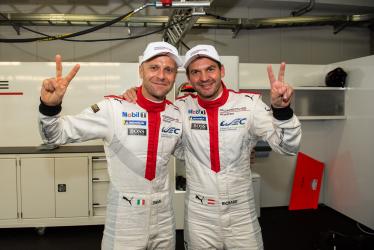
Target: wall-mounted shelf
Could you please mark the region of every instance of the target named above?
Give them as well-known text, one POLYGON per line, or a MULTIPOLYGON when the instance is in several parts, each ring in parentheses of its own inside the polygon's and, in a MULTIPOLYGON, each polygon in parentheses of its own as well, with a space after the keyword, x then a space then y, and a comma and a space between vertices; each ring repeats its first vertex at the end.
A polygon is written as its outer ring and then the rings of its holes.
MULTIPOLYGON (((339 120, 346 119, 345 112, 345 88, 335 87, 313 86, 307 86, 305 87, 294 87, 294 96, 292 101, 291 106, 296 114, 300 120, 339 120)), ((254 87, 250 89, 241 89, 244 91, 249 91, 261 93, 263 97, 263 101, 268 105, 270 105, 270 91, 269 87, 254 87)))

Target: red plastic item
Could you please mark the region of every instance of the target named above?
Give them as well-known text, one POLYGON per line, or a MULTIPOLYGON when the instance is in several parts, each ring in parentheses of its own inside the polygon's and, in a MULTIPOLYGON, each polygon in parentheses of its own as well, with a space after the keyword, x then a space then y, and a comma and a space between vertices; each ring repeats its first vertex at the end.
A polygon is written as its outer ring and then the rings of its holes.
POLYGON ((171 6, 172 4, 172 0, 161 0, 162 5, 165 6, 171 6))
POLYGON ((318 203, 321 185, 324 166, 324 163, 321 162, 310 157, 300 152, 299 151, 298 155, 295 172, 293 185, 290 202, 288 209, 291 210, 311 209, 315 209, 318 207, 318 203))

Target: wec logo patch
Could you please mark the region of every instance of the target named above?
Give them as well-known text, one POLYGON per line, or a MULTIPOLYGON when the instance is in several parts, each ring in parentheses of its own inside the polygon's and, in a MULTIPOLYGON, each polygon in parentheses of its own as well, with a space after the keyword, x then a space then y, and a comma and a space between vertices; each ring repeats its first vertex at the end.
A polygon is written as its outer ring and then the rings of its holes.
POLYGON ((245 120, 246 122, 247 118, 236 118, 236 119, 229 121, 222 121, 220 124, 220 126, 225 127, 230 126, 245 125, 245 120))
POLYGON ((180 129, 173 127, 165 128, 164 126, 162 129, 163 134, 164 133, 175 134, 179 134, 180 129))

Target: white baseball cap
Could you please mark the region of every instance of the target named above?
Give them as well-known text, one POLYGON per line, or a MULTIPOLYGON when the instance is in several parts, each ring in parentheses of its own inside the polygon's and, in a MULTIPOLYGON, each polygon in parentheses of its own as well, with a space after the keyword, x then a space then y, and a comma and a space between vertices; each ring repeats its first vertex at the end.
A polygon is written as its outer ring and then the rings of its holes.
POLYGON ((182 66, 182 61, 179 56, 177 49, 172 45, 166 42, 152 42, 147 45, 147 46, 143 53, 143 56, 140 62, 141 63, 145 62, 154 57, 160 55, 166 55, 172 58, 176 63, 178 67, 182 66))
POLYGON ((192 61, 199 57, 207 57, 214 60, 215 61, 221 63, 220 57, 219 57, 218 53, 214 47, 210 45, 197 45, 186 52, 185 59, 185 63, 184 61, 183 67, 187 69, 187 68, 192 61))

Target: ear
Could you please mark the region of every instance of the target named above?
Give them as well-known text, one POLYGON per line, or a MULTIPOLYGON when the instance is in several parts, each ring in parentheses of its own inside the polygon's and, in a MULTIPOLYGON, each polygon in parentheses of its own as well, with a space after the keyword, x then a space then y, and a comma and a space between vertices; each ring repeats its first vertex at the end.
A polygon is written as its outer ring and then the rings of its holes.
POLYGON ((142 80, 143 78, 143 74, 144 72, 143 65, 142 63, 139 67, 139 75, 142 80))
POLYGON ((188 67, 186 70, 186 76, 189 82, 190 82, 189 74, 188 70, 189 71, 188 67))
POLYGON ((221 66, 221 78, 224 78, 225 74, 225 69, 223 63, 221 66))

